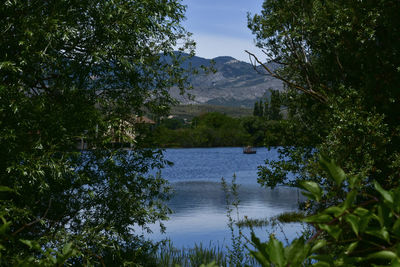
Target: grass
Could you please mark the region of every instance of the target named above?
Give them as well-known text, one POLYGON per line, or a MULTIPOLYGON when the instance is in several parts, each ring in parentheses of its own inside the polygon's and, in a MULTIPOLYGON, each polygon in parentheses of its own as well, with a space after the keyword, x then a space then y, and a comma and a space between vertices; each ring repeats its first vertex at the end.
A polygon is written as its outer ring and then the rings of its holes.
POLYGON ((305 216, 304 214, 305 213, 293 211, 295 212, 286 212, 274 217, 270 218, 265 218, 257 219, 249 218, 245 217, 245 219, 239 220, 236 224, 237 226, 242 227, 260 227, 269 226, 267 225, 275 226, 277 222, 284 223, 300 222, 305 216))
POLYGON ((239 227, 250 227, 248 228, 255 227, 261 227, 268 226, 270 223, 270 219, 267 218, 259 219, 246 218, 241 220, 240 220, 235 224, 239 227))
MULTIPOLYGON (((174 247, 171 241, 167 241, 164 245, 160 246, 160 247, 155 257, 156 266, 171 267, 200 267, 215 266, 224 267, 233 266, 235 265, 230 265, 230 255, 228 251, 224 250, 221 246, 212 244, 211 241, 208 246, 203 246, 203 244, 195 245, 194 248, 183 248, 179 249, 174 247)), ((246 266, 260 266, 255 259, 250 256, 247 250, 241 253, 246 254, 245 261, 246 266)))
POLYGON ((299 212, 293 211, 295 212, 289 212, 283 213, 277 216, 276 215, 276 219, 282 223, 300 222, 301 220, 305 218, 305 217, 304 213, 300 212, 299 212))
POLYGON ((157 266, 171 266, 194 267, 200 266, 203 264, 208 264, 213 262, 219 266, 228 266, 227 261, 227 256, 225 252, 218 246, 210 243, 208 247, 204 247, 202 244, 198 245, 196 244, 194 248, 186 248, 178 249, 173 246, 171 242, 167 242, 165 245, 161 246, 156 256, 157 262, 157 266))

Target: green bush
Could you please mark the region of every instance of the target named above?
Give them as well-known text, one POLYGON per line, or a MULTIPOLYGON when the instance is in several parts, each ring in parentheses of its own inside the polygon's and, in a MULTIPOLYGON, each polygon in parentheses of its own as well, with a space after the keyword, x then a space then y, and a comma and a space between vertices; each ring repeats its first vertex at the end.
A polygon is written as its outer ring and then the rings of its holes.
MULTIPOLYGON (((261 242, 253 233, 251 238, 256 250, 250 250, 252 254, 262 266, 299 266, 303 265, 328 266, 358 266, 362 265, 373 266, 400 266, 400 187, 393 188, 389 191, 383 189, 379 183, 375 181, 369 190, 359 190, 362 183, 362 176, 349 176, 332 161, 321 157, 320 163, 336 187, 342 187, 345 192, 343 200, 339 203, 317 212, 310 216, 306 217, 303 221, 313 225, 315 230, 311 239, 305 240, 304 236, 294 240, 285 248, 282 243, 273 237, 267 242, 261 242)), ((312 181, 302 181, 299 186, 303 190, 303 194, 313 201, 331 203, 329 197, 329 188, 324 188, 312 181)))

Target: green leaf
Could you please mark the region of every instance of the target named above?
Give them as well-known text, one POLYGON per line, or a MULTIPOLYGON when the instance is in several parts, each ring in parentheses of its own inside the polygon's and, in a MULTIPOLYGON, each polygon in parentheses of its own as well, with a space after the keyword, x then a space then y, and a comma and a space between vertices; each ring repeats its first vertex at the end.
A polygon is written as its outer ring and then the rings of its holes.
POLYGON ((342 229, 337 225, 332 225, 322 224, 317 225, 323 230, 324 230, 336 240, 338 240, 339 237, 342 231, 342 229))
POLYGON ((347 209, 351 207, 354 202, 357 195, 357 191, 355 190, 353 190, 349 192, 346 197, 345 201, 343 203, 345 209, 347 209))
POLYGON ((330 222, 333 218, 333 217, 327 214, 315 214, 317 215, 310 216, 303 219, 304 222, 313 223, 325 223, 330 222))
POLYGON ((68 243, 63 247, 62 252, 63 255, 68 255, 72 250, 72 243, 70 242, 68 243))
POLYGON ((200 267, 218 267, 218 266, 215 262, 215 261, 212 262, 206 265, 205 264, 201 264, 200 267))
POLYGON ((33 242, 29 240, 25 240, 21 239, 20 242, 26 245, 30 248, 34 247, 33 246, 32 243, 33 242))
POLYGON ((330 207, 324 210, 324 213, 333 214, 335 218, 336 217, 340 216, 344 212, 345 208, 343 207, 334 206, 330 207))
POLYGON ((285 247, 285 252, 286 266, 290 265, 291 266, 300 266, 309 255, 311 248, 310 244, 305 242, 303 237, 301 237, 301 238, 293 240, 291 244, 289 246, 285 247))
POLYGON ((377 181, 374 181, 374 185, 375 189, 379 192, 386 201, 390 203, 393 203, 393 198, 391 194, 387 191, 383 189, 377 181))
POLYGON ((0 235, 4 235, 9 229, 9 228, 12 223, 13 222, 7 222, 4 217, 0 216, 2 217, 0 217, 3 223, 0 227, 0 235))
POLYGON ((339 167, 336 164, 333 160, 330 160, 322 155, 320 157, 320 163, 322 167, 323 167, 330 177, 331 178, 335 181, 338 186, 339 186, 346 177, 346 175, 344 171, 339 167))
MULTIPOLYGON (((332 256, 328 255, 320 255, 316 254, 318 255, 314 255, 309 258, 314 259, 324 264, 327 263, 332 263, 333 261, 333 260, 332 256)), ((327 265, 319 265, 322 266, 332 266, 329 264, 327 265)))
POLYGON ((41 248, 41 246, 35 241, 20 239, 19 241, 24 244, 28 246, 31 249, 40 250, 41 248))
POLYGON ((267 266, 271 264, 270 263, 269 261, 265 256, 264 254, 259 251, 258 250, 256 251, 250 251, 250 253, 257 261, 258 262, 263 266, 267 266))
POLYGON ((353 214, 357 215, 361 217, 362 216, 366 216, 369 212, 370 214, 370 211, 364 208, 358 207, 353 211, 353 214))
POLYGON ((285 261, 284 257, 284 253, 283 244, 278 240, 272 237, 268 243, 269 246, 268 246, 270 257, 271 263, 275 264, 278 266, 284 266, 285 261))
POLYGON ((327 242, 326 240, 318 240, 315 244, 311 249, 312 254, 313 253, 323 247, 326 246, 327 242))
POLYGON ((315 182, 309 181, 300 181, 299 186, 303 189, 309 192, 309 194, 305 193, 307 192, 303 192, 301 193, 319 202, 322 196, 322 190, 319 185, 315 182))
POLYGON ((0 192, 13 192, 14 190, 6 186, 0 186, 0 192))
POLYGON ((318 263, 313 264, 314 267, 330 267, 331 265, 330 263, 321 261, 316 262, 318 263))
POLYGON ((392 261, 392 264, 389 266, 394 267, 400 267, 400 260, 398 257, 396 260, 392 261))
POLYGON ((358 236, 359 230, 359 217, 356 216, 352 214, 348 214, 345 218, 345 219, 351 226, 355 234, 358 236))
POLYGON ((345 253, 348 254, 352 252, 357 246, 359 242, 360 241, 355 241, 357 242, 352 242, 348 247, 345 253))
POLYGON ((381 228, 377 229, 376 229, 365 231, 366 234, 372 235, 388 242, 388 243, 390 242, 390 238, 389 233, 386 229, 386 227, 381 228))
POLYGON ((348 178, 350 188, 353 189, 354 189, 354 188, 356 184, 359 180, 359 177, 355 175, 351 176, 348 178))
POLYGON ((270 260, 269 255, 267 250, 267 246, 265 243, 261 243, 259 238, 253 233, 255 232, 251 232, 251 239, 257 251, 250 251, 251 255, 260 263, 264 266, 266 266, 270 264, 270 260))
POLYGON ((400 218, 398 218, 394 224, 392 228, 393 233, 398 233, 397 236, 400 236, 400 218))
POLYGON ((381 251, 371 254, 367 256, 367 259, 375 258, 379 259, 392 260, 396 259, 397 257, 396 253, 392 252, 394 251, 382 250, 384 251, 381 251))

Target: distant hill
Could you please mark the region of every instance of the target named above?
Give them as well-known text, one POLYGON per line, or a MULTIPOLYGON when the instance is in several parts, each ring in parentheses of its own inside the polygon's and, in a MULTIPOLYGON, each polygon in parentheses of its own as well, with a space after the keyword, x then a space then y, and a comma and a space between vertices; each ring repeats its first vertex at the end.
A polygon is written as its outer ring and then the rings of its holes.
MULTIPOLYGON (((215 63, 214 67, 217 71, 216 73, 206 74, 200 69, 199 74, 191 76, 190 81, 194 88, 189 93, 195 96, 194 102, 185 97, 181 97, 177 88, 172 89, 171 94, 183 104, 203 104, 229 106, 253 107, 254 102, 266 96, 270 96, 269 89, 282 90, 283 86, 282 82, 266 74, 266 71, 259 67, 255 70, 251 64, 237 60, 235 58, 227 56, 223 56, 212 59, 215 63)), ((211 64, 211 60, 195 56, 183 64, 187 68, 190 64, 194 68, 198 68, 202 65, 209 67, 211 64)), ((271 64, 266 64, 272 69, 276 69, 277 65, 271 64)))

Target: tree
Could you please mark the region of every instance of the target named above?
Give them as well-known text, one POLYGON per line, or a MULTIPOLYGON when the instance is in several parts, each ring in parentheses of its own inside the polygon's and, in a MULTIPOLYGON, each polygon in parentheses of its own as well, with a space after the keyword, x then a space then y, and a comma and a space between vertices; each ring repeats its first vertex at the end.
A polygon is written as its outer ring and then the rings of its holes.
POLYGON ((270 110, 268 100, 267 98, 264 104, 264 114, 263 114, 265 119, 268 120, 270 120, 269 113, 270 115, 270 110))
POLYGON ((268 110, 269 115, 268 116, 270 120, 280 120, 282 119, 281 110, 281 104, 280 95, 279 91, 275 90, 271 90, 270 106, 268 110))
POLYGON ((257 116, 261 117, 264 116, 265 112, 264 108, 264 104, 262 100, 259 100, 258 104, 259 106, 259 115, 257 116))
POLYGON ((260 262, 266 265, 271 263, 277 266, 314 264, 322 266, 399 265, 398 207, 400 167, 399 108, 398 101, 400 94, 399 56, 400 50, 400 20, 396 14, 400 8, 400 3, 396 1, 309 1, 265 0, 261 14, 249 18, 249 26, 256 35, 258 46, 266 52, 270 60, 280 63, 281 68, 273 72, 257 58, 250 53, 255 62, 262 65, 271 75, 284 81, 288 89, 282 101, 289 109, 288 115, 291 130, 302 132, 308 137, 301 143, 281 149, 280 161, 267 161, 260 171, 262 185, 273 187, 281 183, 295 185, 302 188, 309 200, 303 207, 311 216, 304 220, 313 225, 314 236, 306 242, 304 238, 295 241, 285 248, 274 238, 263 244, 253 237, 258 249, 254 254, 260 262), (333 162, 322 156, 322 168, 317 160, 322 154, 335 160, 343 169, 337 167, 333 162), (297 179, 289 180, 287 176, 289 172, 295 173, 297 179))
POLYGON ((254 104, 253 112, 253 116, 259 116, 260 112, 259 106, 259 102, 257 100, 254 104))
MULTIPOLYGON (((249 27, 257 37, 257 45, 265 51, 269 60, 279 63, 281 67, 273 73, 265 64, 263 66, 271 75, 284 81, 287 87, 286 106, 290 108, 290 120, 292 127, 305 134, 310 142, 282 149, 282 157, 280 161, 267 162, 268 166, 262 167, 260 174, 264 185, 273 186, 279 183, 292 183, 287 178, 288 171, 296 173, 298 178, 310 179, 322 184, 328 182, 323 171, 317 165, 318 154, 324 153, 335 159, 344 170, 351 174, 358 173, 365 177, 364 184, 368 185, 370 180, 376 180, 387 188, 399 185, 400 149, 399 125, 400 109, 397 102, 400 97, 400 77, 399 73, 400 59, 400 19, 396 14, 400 7, 399 1, 304 1, 268 0, 264 2, 262 13, 249 18, 249 27)), ((254 61, 262 65, 261 60, 253 56, 254 61)), ((342 192, 334 191, 338 198, 342 196, 342 192)))
POLYGON ((184 72, 180 66, 181 54, 173 53, 180 40, 184 41, 181 49, 191 48, 186 31, 179 25, 184 17, 185 8, 178 0, 158 1, 105 0, 55 1, 6 1, 0 7, 2 22, 0 29, 0 147, 1 214, 1 265, 34 264, 40 265, 62 263, 68 260, 74 264, 103 263, 110 259, 117 263, 127 256, 132 261, 138 260, 147 250, 145 241, 135 234, 135 226, 146 228, 147 224, 166 219, 169 210, 162 202, 168 198, 168 187, 165 180, 148 174, 149 169, 161 167, 166 163, 160 151, 142 148, 140 128, 135 129, 135 137, 125 135, 123 129, 119 134, 134 145, 134 151, 110 150, 114 130, 128 124, 135 128, 136 118, 146 113, 163 114, 174 101, 168 94, 168 89, 174 85, 185 88, 184 72), (83 139, 93 150, 82 152, 76 150, 76 142, 83 139), (168 63, 162 57, 169 57, 168 63))
POLYGON ((265 105, 262 100, 261 100, 254 102, 253 115, 253 116, 262 117, 266 114, 266 110, 264 108, 268 105, 266 101, 265 105))

